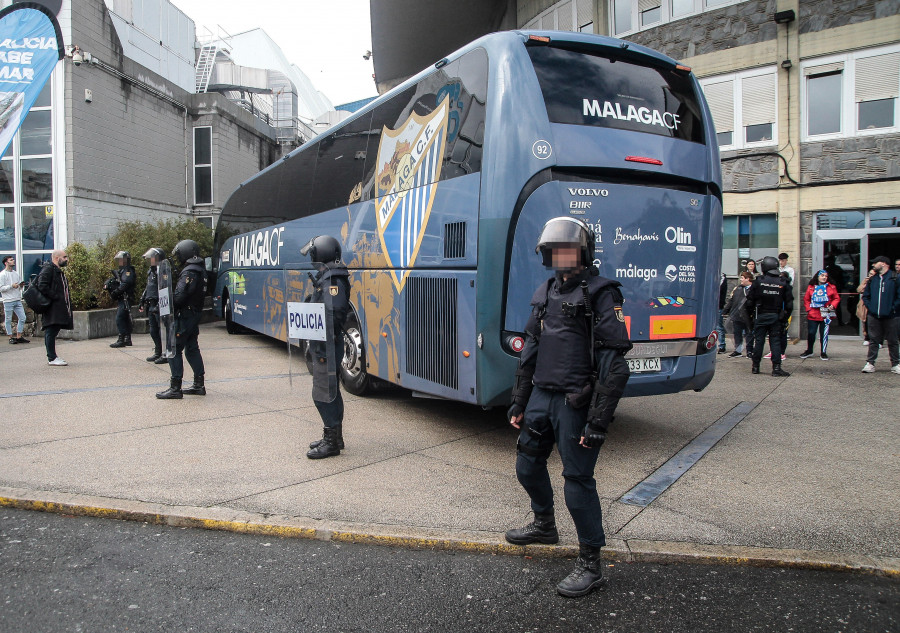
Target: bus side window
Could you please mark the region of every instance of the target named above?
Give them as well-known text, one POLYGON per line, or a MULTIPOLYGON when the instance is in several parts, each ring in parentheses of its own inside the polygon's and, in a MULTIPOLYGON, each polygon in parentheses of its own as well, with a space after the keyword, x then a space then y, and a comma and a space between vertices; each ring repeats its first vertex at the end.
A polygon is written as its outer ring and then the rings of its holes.
POLYGON ((367 146, 372 113, 367 113, 319 142, 317 162, 310 202, 310 213, 316 213, 340 207, 358 201, 360 194, 357 188, 363 178, 367 157, 367 146))
POLYGON ((445 171, 442 175, 442 179, 463 175, 480 171, 485 121, 488 67, 486 52, 482 49, 476 49, 460 58, 458 70, 459 93, 458 104, 461 120, 458 132, 448 153, 450 165, 446 165, 445 171))

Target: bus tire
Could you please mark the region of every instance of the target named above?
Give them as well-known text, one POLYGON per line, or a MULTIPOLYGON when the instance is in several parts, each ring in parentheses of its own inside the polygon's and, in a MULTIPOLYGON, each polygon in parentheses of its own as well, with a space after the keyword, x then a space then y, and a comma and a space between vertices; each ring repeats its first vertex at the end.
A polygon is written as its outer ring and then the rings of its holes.
POLYGON ((230 298, 226 293, 223 297, 223 313, 227 334, 236 334, 240 333, 240 326, 234 322, 232 315, 232 311, 230 298))
POLYGON ((351 314, 346 321, 344 328, 344 357, 341 364, 340 371, 341 380, 347 392, 359 396, 365 395, 371 391, 374 381, 366 371, 364 342, 358 320, 355 314, 351 314))

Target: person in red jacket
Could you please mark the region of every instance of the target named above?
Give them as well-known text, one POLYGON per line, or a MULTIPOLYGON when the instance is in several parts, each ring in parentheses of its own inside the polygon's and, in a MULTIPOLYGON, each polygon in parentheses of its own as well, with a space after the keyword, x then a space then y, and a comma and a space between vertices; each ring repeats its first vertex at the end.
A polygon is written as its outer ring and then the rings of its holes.
POLYGON ((799 357, 804 359, 812 356, 817 332, 820 332, 821 360, 828 360, 827 349, 829 328, 832 319, 835 315, 840 299, 836 286, 830 282, 828 273, 824 269, 819 271, 809 282, 804 298, 804 304, 807 310, 808 328, 808 343, 807 350, 799 357))

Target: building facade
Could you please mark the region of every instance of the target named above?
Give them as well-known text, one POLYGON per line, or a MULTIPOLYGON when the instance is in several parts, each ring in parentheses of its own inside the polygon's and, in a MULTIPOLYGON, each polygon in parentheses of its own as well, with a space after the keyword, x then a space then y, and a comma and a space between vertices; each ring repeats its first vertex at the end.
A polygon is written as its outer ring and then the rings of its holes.
MULTIPOLYGON (((114 232, 120 221, 194 218, 212 227, 225 201, 238 185, 305 140, 296 125, 268 120, 258 111, 220 92, 198 91, 195 84, 201 48, 193 21, 168 0, 45 0, 44 4, 57 14, 67 51, 0 162, 0 255, 15 254, 24 279, 37 272, 52 250, 76 241, 90 244, 114 232), (296 131, 289 139, 276 123, 296 131)), ((334 110, 326 100, 319 104, 326 114, 334 110)), ((297 94, 294 85, 283 92, 297 94)))
MULTIPOLYGON (((900 258, 900 0, 560 0, 518 0, 513 8, 505 0, 497 0, 494 7, 519 28, 573 30, 613 36, 654 48, 693 68, 703 87, 713 113, 721 152, 725 210, 723 272, 734 277, 749 260, 786 251, 796 272, 795 295, 800 299, 813 272, 825 267, 839 284, 844 306, 835 334, 858 334, 854 293, 873 256, 900 258)), ((791 334, 805 334, 804 315, 798 300, 791 334)), ((373 51, 376 61, 388 30, 376 31, 373 18, 373 51)), ((391 78, 376 76, 379 86, 391 78)), ((470 39, 483 35, 473 28, 470 39)), ((392 45, 403 37, 395 32, 392 45)))

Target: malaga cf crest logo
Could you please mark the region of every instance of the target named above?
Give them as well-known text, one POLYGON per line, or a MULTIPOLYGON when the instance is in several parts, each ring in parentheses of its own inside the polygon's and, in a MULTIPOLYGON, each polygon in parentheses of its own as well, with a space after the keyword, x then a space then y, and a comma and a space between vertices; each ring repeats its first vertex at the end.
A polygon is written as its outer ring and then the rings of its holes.
POLYGON ((402 290, 409 272, 415 261, 424 236, 440 174, 445 143, 449 108, 446 97, 430 115, 422 116, 412 113, 405 123, 394 130, 384 128, 380 140, 377 159, 380 170, 376 179, 375 190, 378 233, 384 253, 392 270, 393 280, 398 292, 402 290))

